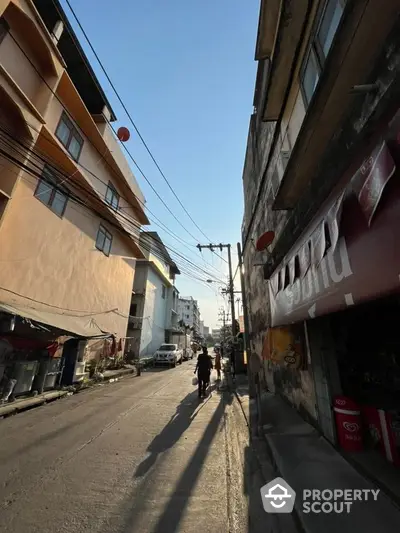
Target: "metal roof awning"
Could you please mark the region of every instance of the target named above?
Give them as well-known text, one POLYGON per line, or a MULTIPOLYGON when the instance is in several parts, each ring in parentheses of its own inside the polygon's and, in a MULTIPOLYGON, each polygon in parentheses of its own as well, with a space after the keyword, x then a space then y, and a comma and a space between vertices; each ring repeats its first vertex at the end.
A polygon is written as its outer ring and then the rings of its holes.
POLYGON ((42 324, 48 325, 63 331, 87 338, 103 336, 107 333, 102 331, 95 321, 93 316, 73 316, 60 313, 41 310, 25 305, 14 303, 6 303, 0 302, 0 311, 15 315, 35 321, 42 324))

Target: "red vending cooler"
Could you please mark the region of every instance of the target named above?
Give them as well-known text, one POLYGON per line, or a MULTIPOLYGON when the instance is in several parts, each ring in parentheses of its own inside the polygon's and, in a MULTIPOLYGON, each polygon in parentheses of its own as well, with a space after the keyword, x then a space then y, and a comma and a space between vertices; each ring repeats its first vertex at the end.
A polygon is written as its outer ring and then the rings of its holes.
POLYGON ((362 424, 359 406, 350 398, 342 396, 339 396, 334 399, 334 408, 337 432, 339 444, 342 449, 352 452, 363 450, 362 433, 362 424))
POLYGON ((362 406, 362 414, 364 423, 374 443, 378 445, 380 453, 385 456, 387 460, 394 464, 396 466, 400 466, 400 458, 398 450, 400 442, 400 437, 398 429, 398 424, 393 414, 387 411, 370 406, 362 406))

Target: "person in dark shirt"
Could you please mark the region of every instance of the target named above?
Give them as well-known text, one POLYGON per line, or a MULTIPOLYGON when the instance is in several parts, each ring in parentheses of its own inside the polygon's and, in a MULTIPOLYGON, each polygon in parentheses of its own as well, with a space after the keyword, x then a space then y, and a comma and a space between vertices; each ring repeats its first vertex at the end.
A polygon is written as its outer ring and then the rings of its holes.
POLYGON ((211 369, 213 368, 211 357, 209 355, 206 347, 203 347, 203 351, 198 357, 196 367, 194 373, 198 372, 197 373, 198 379, 198 394, 199 398, 206 396, 206 390, 210 380, 211 369))

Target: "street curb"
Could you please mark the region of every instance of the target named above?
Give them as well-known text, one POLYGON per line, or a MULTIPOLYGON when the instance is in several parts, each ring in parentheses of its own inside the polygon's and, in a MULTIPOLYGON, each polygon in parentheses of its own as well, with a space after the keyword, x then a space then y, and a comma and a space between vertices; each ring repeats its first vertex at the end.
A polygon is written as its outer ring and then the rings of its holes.
POLYGON ((0 419, 8 417, 43 405, 49 403, 53 402, 62 398, 68 395, 68 391, 57 390, 59 391, 50 391, 43 396, 28 398, 22 401, 28 402, 26 404, 10 403, 0 407, 0 419))
MULTIPOLYGON (((273 471, 274 477, 281 477, 282 475, 277 465, 272 448, 266 437, 262 427, 258 425, 258 421, 257 420, 256 432, 257 438, 265 444, 268 458, 262 457, 260 452, 255 445, 255 436, 252 434, 251 413, 249 408, 249 419, 243 407, 243 403, 239 394, 237 393, 235 385, 230 378, 230 386, 232 389, 239 404, 249 430, 250 442, 256 458, 260 466, 261 472, 265 483, 271 482, 271 470, 273 471)), ((279 515, 282 521, 287 517, 291 517, 299 533, 307 533, 298 510, 295 505, 292 513, 288 515, 285 514, 279 515)))
POLYGON ((98 387, 103 384, 108 384, 121 379, 127 376, 132 377, 141 376, 137 369, 133 368, 131 369, 124 369, 129 371, 122 372, 109 377, 101 381, 92 381, 88 384, 75 390, 70 390, 74 388, 72 385, 69 389, 49 391, 41 395, 23 400, 19 404, 18 399, 16 403, 12 402, 0 407, 0 420, 16 415, 22 412, 36 408, 61 399, 70 396, 90 391, 98 387), (27 402, 23 404, 22 402, 27 402))

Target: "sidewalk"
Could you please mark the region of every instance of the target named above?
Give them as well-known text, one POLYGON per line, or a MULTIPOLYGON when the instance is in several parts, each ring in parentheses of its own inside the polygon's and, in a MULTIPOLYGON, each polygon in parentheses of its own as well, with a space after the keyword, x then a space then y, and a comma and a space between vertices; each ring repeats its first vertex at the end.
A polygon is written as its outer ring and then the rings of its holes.
MULTIPOLYGON (((353 533, 358 530, 367 533, 392 533, 400 528, 400 509, 381 491, 376 501, 363 502, 359 501, 353 503, 349 514, 329 514, 303 513, 301 496, 304 489, 377 489, 371 481, 364 477, 327 441, 309 424, 302 419, 298 413, 279 397, 266 392, 262 399, 263 418, 266 423, 261 429, 277 471, 277 476, 283 477, 297 493, 295 508, 302 527, 306 533, 353 533)), ((239 400, 243 405, 250 404, 246 376, 237 376, 236 393, 239 400)))

